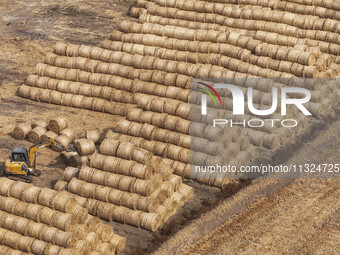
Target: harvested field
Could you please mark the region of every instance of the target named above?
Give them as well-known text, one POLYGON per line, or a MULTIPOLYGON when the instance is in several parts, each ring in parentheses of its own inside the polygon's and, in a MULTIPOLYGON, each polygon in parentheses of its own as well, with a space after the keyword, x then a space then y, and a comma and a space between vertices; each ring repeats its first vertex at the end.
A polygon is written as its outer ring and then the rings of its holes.
MULTIPOLYGON (((305 253, 338 254, 337 239, 338 223, 337 180, 233 179, 215 174, 193 172, 191 167, 217 162, 238 166, 260 163, 285 164, 323 163, 334 164, 339 162, 339 94, 340 10, 335 1, 315 1, 304 6, 301 1, 186 1, 182 0, 94 1, 66 1, 57 4, 49 1, 2 1, 0 8, 0 30, 2 42, 0 49, 0 169, 14 146, 29 146, 47 137, 54 138, 73 152, 62 152, 56 147, 39 151, 37 164, 43 175, 33 178, 33 184, 44 189, 46 196, 57 193, 52 188, 72 197, 87 214, 100 217, 105 223, 99 224, 114 230, 121 242, 111 241, 101 232, 103 240, 90 229, 88 235, 79 237, 78 244, 65 244, 63 248, 75 248, 70 254, 89 254, 90 250, 98 252, 93 254, 127 254, 191 254, 260 253, 277 254, 283 251, 288 254, 305 253), (254 107, 264 110, 272 104, 271 92, 274 87, 296 86, 308 89, 312 95, 306 106, 313 116, 306 118, 297 108, 289 107, 287 118, 298 119, 299 126, 288 129, 278 126, 212 128, 212 118, 229 118, 233 115, 232 94, 226 91, 221 92, 221 109, 215 108, 213 102, 208 102, 209 117, 192 115, 200 111, 201 95, 191 82, 200 82, 210 79, 224 78, 245 93, 250 86, 253 90, 254 107), (297 78, 312 78, 304 82, 297 78)), ((30 253, 30 247, 0 239, 1 249, 17 249, 30 253)), ((55 244, 54 231, 46 231, 46 242, 55 244)), ((247 109, 243 119, 249 121, 257 115, 247 109)), ((282 115, 274 113, 259 117, 284 119, 282 115)), ((4 235, 8 226, 3 222, 0 230, 4 235)), ((48 246, 56 254, 58 247, 48 246)), ((34 255, 44 253, 35 249, 34 255)), ((11 217, 4 213, 1 217, 11 217)), ((16 238, 22 237, 11 233, 16 238)))
MULTIPOLYGON (((252 254, 257 253, 266 254, 278 254, 282 252, 289 254, 301 253, 306 254, 335 254, 339 252, 339 234, 339 205, 337 201, 339 180, 335 179, 303 179, 289 180, 263 179, 257 181, 237 194, 233 199, 229 199, 178 233, 178 235, 172 238, 153 254, 167 254, 171 253, 178 254, 232 254, 252 254), (204 227, 197 228, 197 224, 204 227)), ((299 163, 308 160, 316 163, 337 162, 339 154, 339 136, 340 124, 339 120, 330 126, 328 130, 322 134, 317 136, 313 141, 309 142, 293 157, 286 163, 299 163)))

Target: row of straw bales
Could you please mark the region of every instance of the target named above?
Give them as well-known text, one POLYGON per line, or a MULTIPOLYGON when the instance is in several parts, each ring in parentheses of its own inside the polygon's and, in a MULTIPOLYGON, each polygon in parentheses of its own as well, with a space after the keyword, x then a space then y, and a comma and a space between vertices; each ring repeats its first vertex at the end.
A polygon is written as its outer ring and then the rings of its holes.
POLYGON ((0 178, 0 244, 3 246, 1 251, 8 250, 8 252, 15 250, 38 255, 51 254, 91 254, 95 252, 102 254, 114 254, 124 250, 126 239, 115 234, 112 228, 104 224, 97 218, 89 215, 88 210, 78 204, 76 200, 70 193, 63 191, 57 191, 46 188, 40 188, 31 184, 27 184, 22 182, 16 182, 6 178, 0 178))

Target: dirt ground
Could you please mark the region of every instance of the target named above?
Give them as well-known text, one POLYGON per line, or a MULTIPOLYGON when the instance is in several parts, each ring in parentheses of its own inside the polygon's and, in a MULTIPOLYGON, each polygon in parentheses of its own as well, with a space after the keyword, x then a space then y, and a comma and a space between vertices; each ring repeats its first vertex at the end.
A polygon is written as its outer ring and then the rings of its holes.
MULTIPOLYGON (((233 197, 228 198, 242 187, 250 184, 246 181, 240 186, 223 191, 195 183, 187 183, 195 188, 195 197, 189 202, 159 230, 153 233, 127 225, 112 223, 117 234, 127 237, 127 247, 123 254, 145 254, 153 251, 157 254, 224 254, 229 253, 276 254, 281 248, 288 254, 298 253, 311 255, 310 251, 320 251, 314 254, 325 254, 326 247, 339 254, 338 239, 339 214, 340 205, 338 201, 340 183, 336 180, 299 180, 293 181, 262 180, 256 181, 233 197), (314 240, 309 245, 307 240, 314 240)), ((58 40, 77 44, 96 45, 109 35, 115 28, 118 22, 123 19, 131 19, 126 15, 135 0, 121 1, 69 0, 63 1, 41 0, 0 0, 0 163, 8 157, 13 146, 30 146, 30 142, 14 140, 10 135, 15 125, 25 122, 29 123, 35 120, 47 120, 55 116, 65 116, 69 121, 69 126, 76 132, 99 127, 103 131, 114 127, 119 117, 101 113, 35 102, 23 99, 15 95, 18 88, 24 81, 28 74, 33 73, 35 65, 43 60, 45 54, 52 51, 54 45, 58 40)), ((340 127, 339 120, 308 145, 290 160, 300 159, 308 161, 311 155, 316 155, 316 162, 338 161, 340 141, 338 132, 340 127), (332 134, 338 134, 332 141, 328 141, 332 134)), ((66 166, 60 160, 58 153, 47 149, 39 152, 37 163, 43 176, 34 179, 34 184, 43 187, 51 187, 61 177, 66 166)))

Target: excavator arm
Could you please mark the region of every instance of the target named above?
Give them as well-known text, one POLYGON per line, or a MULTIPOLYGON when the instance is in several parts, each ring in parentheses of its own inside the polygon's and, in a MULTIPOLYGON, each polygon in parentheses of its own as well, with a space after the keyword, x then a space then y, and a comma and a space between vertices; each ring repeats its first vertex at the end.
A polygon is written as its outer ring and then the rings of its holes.
POLYGON ((35 169, 36 161, 36 152, 40 149, 53 145, 63 150, 67 150, 61 143, 52 138, 48 138, 46 139, 41 141, 28 148, 29 152, 29 154, 31 166, 34 170, 35 169))

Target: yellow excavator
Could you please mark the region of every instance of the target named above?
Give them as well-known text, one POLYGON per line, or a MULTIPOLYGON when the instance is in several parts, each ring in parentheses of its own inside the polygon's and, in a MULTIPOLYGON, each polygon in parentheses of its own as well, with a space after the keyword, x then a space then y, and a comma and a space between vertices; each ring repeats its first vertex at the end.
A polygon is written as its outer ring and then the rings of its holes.
POLYGON ((55 140, 51 138, 46 139, 41 141, 28 148, 22 147, 14 147, 11 154, 10 159, 5 160, 5 168, 0 170, 0 176, 13 176, 23 178, 27 183, 30 183, 34 180, 29 175, 37 176, 41 176, 41 171, 36 169, 36 152, 40 149, 51 146, 55 146, 62 150, 67 150, 62 144, 55 140))

